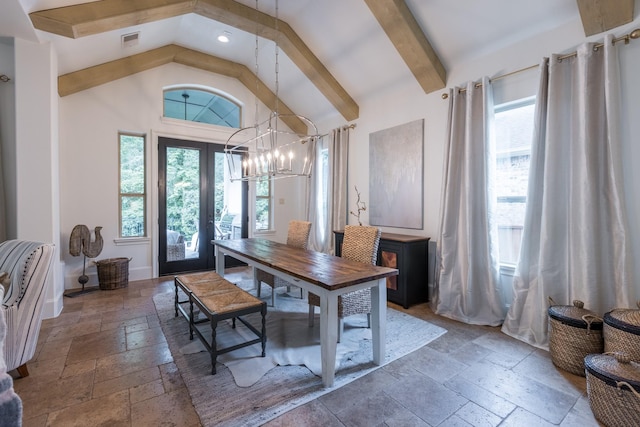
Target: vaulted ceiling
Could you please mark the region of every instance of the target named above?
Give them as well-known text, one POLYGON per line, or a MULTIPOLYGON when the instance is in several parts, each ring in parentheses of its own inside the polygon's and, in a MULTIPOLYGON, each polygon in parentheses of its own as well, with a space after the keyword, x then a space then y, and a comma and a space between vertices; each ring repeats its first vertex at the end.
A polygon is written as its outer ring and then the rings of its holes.
MULTIPOLYGON (((515 2, 511 0, 331 0, 118 0, 87 1, 76 0, 6 0, 5 12, 0 19, 0 36, 15 36, 36 41, 53 43, 58 54, 60 95, 64 96, 154 67, 173 62, 237 78, 267 105, 275 105, 275 41, 280 50, 278 71, 280 106, 308 116, 322 117, 336 111, 348 122, 359 117, 359 100, 375 92, 389 90, 397 79, 414 79, 419 90, 428 93, 444 88, 447 83, 447 69, 475 55, 532 37, 580 18, 586 35, 597 34, 634 20, 634 0, 538 0, 534 2, 515 2), (138 44, 126 48, 121 41, 122 35, 139 34, 138 44), (231 42, 225 45, 218 43, 215 37, 224 32, 230 34, 231 42), (260 84, 256 85, 256 61, 260 84)), ((293 128, 302 124, 291 122, 293 128)))

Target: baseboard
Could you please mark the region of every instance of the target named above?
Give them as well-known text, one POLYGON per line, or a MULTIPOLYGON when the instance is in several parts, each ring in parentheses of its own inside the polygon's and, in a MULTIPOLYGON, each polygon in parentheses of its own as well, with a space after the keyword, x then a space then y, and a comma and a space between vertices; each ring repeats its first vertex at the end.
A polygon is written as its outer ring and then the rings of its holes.
POLYGON ((63 306, 64 283, 63 276, 63 272, 65 269, 65 262, 55 262, 55 259, 52 264, 47 282, 51 284, 46 291, 45 300, 43 308, 43 319, 55 318, 62 312, 63 306))
MULTIPOLYGON (((129 274, 128 281, 147 280, 153 278, 152 269, 149 265, 143 267, 133 268, 129 267, 129 274)), ((78 276, 76 275, 72 276, 68 274, 65 278, 65 289, 78 289, 82 286, 77 282, 78 276)), ((97 271, 93 271, 86 274, 89 278, 89 280, 84 287, 99 286, 97 271)))

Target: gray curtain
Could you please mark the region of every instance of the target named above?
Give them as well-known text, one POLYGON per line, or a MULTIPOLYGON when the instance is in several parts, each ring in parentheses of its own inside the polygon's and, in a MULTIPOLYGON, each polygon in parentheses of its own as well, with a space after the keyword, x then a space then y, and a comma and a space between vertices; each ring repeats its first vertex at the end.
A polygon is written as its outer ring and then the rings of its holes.
POLYGON ((436 282, 432 305, 437 314, 467 323, 496 326, 502 323, 504 315, 500 297, 497 238, 497 227, 492 214, 496 203, 493 190, 494 160, 494 145, 492 137, 493 105, 492 87, 489 79, 485 77, 480 88, 470 81, 462 92, 458 87, 451 90, 449 100, 448 139, 445 156, 443 192, 436 255, 436 282))
POLYGON ((312 224, 309 242, 309 249, 334 254, 334 230, 344 229, 347 217, 347 172, 349 141, 349 128, 338 128, 331 131, 329 135, 321 139, 316 145, 315 163, 309 183, 309 189, 307 193, 307 204, 308 208, 307 217, 312 224), (323 150, 328 150, 328 158, 322 155, 323 150))
POLYGON ((514 299, 501 330, 507 334, 539 348, 548 348, 547 312, 549 296, 556 304, 569 305, 576 299, 584 302, 585 307, 601 315, 614 307, 630 307, 630 295, 633 284, 630 249, 623 193, 620 127, 620 81, 616 48, 612 43, 613 36, 607 35, 603 47, 595 51, 592 43, 581 45, 575 57, 560 60, 557 54, 541 63, 541 78, 537 97, 535 125, 522 247, 514 279, 514 299))

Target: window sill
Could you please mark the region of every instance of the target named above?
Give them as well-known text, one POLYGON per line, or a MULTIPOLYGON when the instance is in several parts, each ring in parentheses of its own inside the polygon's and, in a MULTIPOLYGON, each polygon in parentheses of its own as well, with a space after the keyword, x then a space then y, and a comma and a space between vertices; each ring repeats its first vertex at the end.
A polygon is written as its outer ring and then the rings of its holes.
POLYGON ((149 244, 149 243, 151 239, 148 237, 128 237, 126 238, 122 238, 114 239, 114 242, 116 246, 136 245, 149 244))

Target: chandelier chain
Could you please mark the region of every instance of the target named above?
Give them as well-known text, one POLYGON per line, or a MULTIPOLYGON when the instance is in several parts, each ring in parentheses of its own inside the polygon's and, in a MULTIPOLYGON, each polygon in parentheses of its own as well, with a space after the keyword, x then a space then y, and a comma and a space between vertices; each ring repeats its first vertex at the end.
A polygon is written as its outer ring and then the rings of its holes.
POLYGON ((279 9, 278 0, 276 0, 275 3, 275 66, 275 104, 275 111, 277 115, 279 112, 279 39, 279 9))
POLYGON ((275 0, 275 16, 274 27, 262 26, 258 23, 262 14, 258 9, 259 0, 255 0, 256 26, 254 55, 256 84, 255 95, 255 125, 238 129, 229 136, 224 149, 227 162, 227 169, 230 181, 241 180, 245 181, 270 180, 292 177, 310 177, 315 157, 315 148, 317 140, 322 137, 314 123, 306 117, 291 113, 280 115, 279 108, 280 104, 279 93, 280 80, 279 69, 279 39, 280 25, 278 0, 275 0), (275 99, 268 97, 269 90, 259 79, 259 52, 261 29, 268 35, 272 28, 275 47, 275 99), (264 100, 273 100, 271 106, 272 110, 266 120, 259 121, 259 117, 261 93, 266 94, 264 100), (306 126, 306 131, 299 129, 295 131, 284 126, 279 130, 279 121, 284 118, 302 123, 306 126))
MULTIPOLYGON (((254 123, 257 128, 259 121, 259 102, 258 98, 259 82, 259 61, 258 57, 259 47, 259 34, 258 36, 259 28, 257 23, 258 21, 256 18, 255 46, 254 56, 255 58, 255 75, 256 79, 255 82, 256 88, 254 97, 255 109, 254 123)), ((255 7, 256 15, 258 12, 258 0, 255 0, 255 7)))

